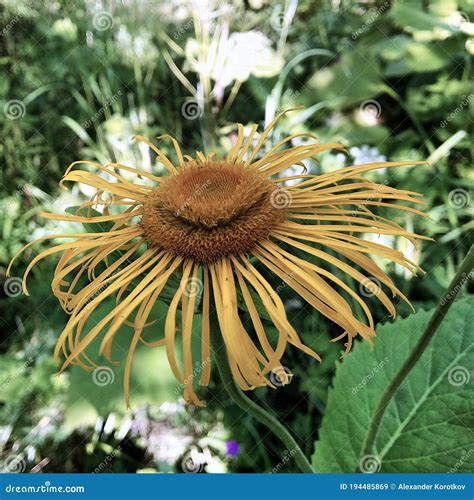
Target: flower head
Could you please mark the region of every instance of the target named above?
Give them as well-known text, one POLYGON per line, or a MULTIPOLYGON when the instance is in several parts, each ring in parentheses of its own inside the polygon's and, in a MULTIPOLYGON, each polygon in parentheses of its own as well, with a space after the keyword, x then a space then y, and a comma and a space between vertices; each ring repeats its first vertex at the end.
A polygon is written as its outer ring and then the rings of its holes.
POLYGON ((196 377, 202 386, 208 386, 211 370, 210 335, 222 335, 232 373, 239 386, 246 391, 260 386, 274 386, 271 372, 280 370, 282 357, 289 344, 319 360, 312 344, 305 346, 287 316, 282 300, 267 278, 268 272, 275 275, 340 329, 334 340, 344 338, 347 352, 358 335, 370 342, 375 333, 373 317, 365 300, 367 293, 359 294, 347 284, 341 273, 364 286, 395 316, 394 304, 384 290, 407 301, 391 280, 369 257, 374 255, 394 262, 415 273, 418 268, 399 251, 360 237, 364 233, 403 237, 415 244, 423 237, 410 232, 391 220, 373 213, 373 208, 396 209, 423 216, 417 208, 393 202, 420 203, 416 193, 396 189, 364 179, 363 173, 376 169, 418 164, 422 162, 381 162, 348 167, 322 175, 311 175, 304 172, 282 178, 282 172, 326 150, 343 148, 337 144, 303 144, 283 149, 295 136, 280 141, 258 159, 259 150, 281 114, 258 137, 256 125, 245 138, 243 126, 239 125, 236 143, 224 158, 196 153, 195 157, 183 155, 176 141, 167 135, 175 147, 176 161, 172 160, 144 137, 136 137, 152 147, 168 175, 158 176, 119 164, 102 165, 91 162, 75 162, 67 169, 61 185, 71 182, 81 183, 97 188, 97 194, 71 215, 43 214, 46 218, 95 224, 97 231, 49 236, 73 239, 44 251, 32 260, 24 274, 23 289, 27 295, 26 278, 34 265, 51 254, 62 253, 52 283, 53 292, 70 318, 57 343, 54 354, 56 361, 62 360, 62 370, 73 363, 90 370, 97 366, 87 353, 92 342, 101 336, 100 353, 111 362, 114 337, 123 325, 131 326, 133 333, 125 365, 124 391, 128 402, 130 369, 134 353, 139 341, 151 347, 165 346, 171 368, 184 389, 184 399, 196 405, 202 405, 195 392, 196 377), (163 330, 153 342, 143 339, 143 330, 150 328, 149 316, 155 303, 175 278, 180 282, 173 290, 163 330), (95 325, 88 325, 88 318, 107 297, 116 297, 116 306, 95 325), (262 305, 279 335, 275 343, 268 338, 258 310, 262 305), (198 335, 201 347, 201 367, 196 371, 191 348, 193 335, 198 335), (105 191, 109 200, 99 216, 91 213, 105 191), (244 326, 238 307, 248 310, 252 329, 244 326), (358 303, 364 316, 360 317, 352 310, 348 296, 358 303), (220 331, 211 330, 209 317, 217 315, 220 331), (176 343, 182 343, 182 360, 177 360, 176 343), (91 165, 97 173, 76 168, 80 165, 91 165), (201 314, 200 329, 196 332, 196 310, 201 314), (283 184, 289 180, 297 180, 290 187, 283 184), (136 175, 136 183, 130 180, 129 173, 136 175), (100 230, 103 224, 109 224, 105 232, 100 230))

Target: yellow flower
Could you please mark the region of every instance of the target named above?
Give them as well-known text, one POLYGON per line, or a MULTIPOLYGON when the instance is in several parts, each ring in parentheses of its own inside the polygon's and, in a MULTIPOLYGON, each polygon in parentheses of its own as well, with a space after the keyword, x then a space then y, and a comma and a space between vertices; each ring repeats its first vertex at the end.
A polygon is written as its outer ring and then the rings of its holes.
POLYGON ((286 169, 329 149, 344 149, 338 144, 305 144, 280 150, 296 136, 290 136, 277 143, 258 160, 257 155, 281 113, 258 137, 256 125, 245 138, 243 125, 239 125, 237 143, 222 160, 197 152, 195 158, 183 155, 176 141, 170 137, 178 158, 175 163, 145 138, 137 137, 152 148, 168 173, 161 177, 118 164, 101 165, 87 161, 72 163, 60 184, 72 181, 92 186, 99 191, 92 200, 81 205, 74 215, 42 214, 49 219, 111 225, 106 232, 69 233, 41 238, 74 238, 72 242, 62 243, 41 253, 29 264, 23 279, 23 290, 27 295, 26 278, 34 265, 51 254, 62 253, 52 283, 53 292, 70 318, 57 343, 54 354, 56 362, 63 358, 62 370, 73 363, 90 370, 97 366, 86 353, 88 346, 101 334, 100 353, 111 362, 114 336, 123 324, 131 326, 134 332, 125 364, 124 391, 128 405, 131 363, 137 344, 142 342, 150 347, 165 346, 171 368, 184 389, 184 399, 196 405, 202 405, 194 391, 193 380, 196 376, 192 356, 193 318, 197 309, 201 315, 201 368, 198 372, 200 386, 208 386, 211 364, 210 335, 222 335, 234 380, 243 390, 272 385, 269 375, 273 370, 281 372, 281 360, 288 343, 319 360, 313 345, 304 345, 286 314, 283 302, 266 277, 269 271, 340 328, 334 340, 345 338, 346 353, 357 334, 370 342, 375 333, 372 315, 364 299, 368 294, 357 294, 339 275, 344 274, 364 286, 395 316, 395 307, 382 288, 407 301, 388 276, 369 258, 371 254, 394 262, 415 273, 418 267, 397 250, 360 238, 361 232, 402 237, 414 243, 423 237, 407 231, 393 221, 374 214, 371 208, 396 209, 419 215, 424 215, 414 207, 393 204, 395 200, 419 204, 416 193, 396 189, 364 179, 361 174, 376 169, 418 164, 423 162, 386 162, 348 167, 322 175, 298 174, 285 178, 278 175, 286 169), (142 339, 152 308, 172 276, 181 279, 167 310, 164 331, 155 342, 142 339), (88 318, 101 303, 113 295, 117 305, 90 329, 85 328, 88 318), (258 307, 262 307, 280 335, 273 345, 266 334, 258 307), (245 327, 239 315, 238 300, 251 316, 252 332, 245 327), (105 192, 110 196, 101 216, 93 216, 91 208, 98 205, 105 192), (360 305, 365 317, 357 317, 348 301, 349 296, 360 305), (211 331, 210 317, 216 311, 220 331, 211 331), (175 347, 178 340, 182 343, 183 362, 178 362, 175 347), (80 164, 93 165, 99 174, 74 168, 80 164), (136 174, 137 184, 127 180, 120 172, 136 174), (299 181, 288 188, 284 183, 289 179, 299 181), (179 307, 182 311, 179 326, 177 320, 179 307))

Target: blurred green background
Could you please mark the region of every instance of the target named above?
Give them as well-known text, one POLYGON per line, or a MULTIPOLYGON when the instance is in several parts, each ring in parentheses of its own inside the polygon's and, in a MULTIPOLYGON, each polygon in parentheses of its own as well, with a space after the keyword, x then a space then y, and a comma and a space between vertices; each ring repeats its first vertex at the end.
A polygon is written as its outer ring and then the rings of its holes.
MULTIPOLYGON (((213 380, 208 391, 214 396, 204 411, 184 406, 181 400, 181 390, 171 374, 163 349, 138 349, 132 373, 132 411, 125 410, 120 369, 105 369, 100 380, 75 368, 57 377, 51 351, 66 319, 49 288, 56 259, 45 260, 29 279, 30 298, 22 295, 17 282, 28 261, 40 250, 41 244, 29 250, 15 266, 11 280, 5 278, 6 265, 22 245, 41 235, 79 229, 37 217, 41 210, 59 212, 92 196, 87 187, 61 191, 57 184, 70 162, 80 159, 119 162, 148 171, 161 172, 147 146, 130 141, 133 135, 156 136, 171 133, 189 155, 196 150, 226 152, 236 134, 235 122, 267 124, 280 110, 301 105, 305 108, 288 114, 273 131, 273 142, 293 133, 312 132, 323 142, 342 142, 349 155, 329 153, 306 166, 314 173, 325 172, 348 165, 381 160, 430 160, 431 166, 373 172, 370 178, 424 194, 430 219, 418 220, 400 211, 397 222, 435 239, 416 250, 395 238, 382 237, 385 244, 398 248, 428 272, 423 278, 413 278, 391 263, 379 262, 419 310, 434 307, 465 254, 473 226, 470 192, 473 182, 471 138, 473 129, 472 55, 474 51, 474 7, 471 2, 454 0, 389 2, 357 1, 159 1, 1 0, 0 5, 0 105, 1 135, 0 270, 2 278, 0 364, 0 461, 9 471, 88 472, 182 471, 190 460, 203 472, 270 471, 281 458, 281 445, 247 416, 242 417, 213 380)), ((284 419, 298 436, 312 436, 299 442, 309 456, 314 446, 341 346, 329 343, 331 324, 306 307, 286 288, 280 291, 296 328, 304 338, 320 338, 323 363, 316 365, 299 352, 288 352, 284 362, 295 374, 290 385, 275 391, 259 390, 254 396, 284 419)), ((380 323, 388 320, 379 303, 373 301, 374 315, 380 323)), ((410 312, 399 304, 401 316, 410 312)), ((290 459, 282 469, 292 471, 290 459)))

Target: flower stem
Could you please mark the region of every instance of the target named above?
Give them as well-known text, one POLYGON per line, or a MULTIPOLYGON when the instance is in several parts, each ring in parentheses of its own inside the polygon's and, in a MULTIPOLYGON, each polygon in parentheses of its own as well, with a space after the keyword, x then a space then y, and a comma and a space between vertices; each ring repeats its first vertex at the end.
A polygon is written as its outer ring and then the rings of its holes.
POLYGON ((215 314, 211 315, 211 340, 214 357, 220 377, 226 391, 235 404, 245 412, 253 417, 268 428, 285 446, 288 452, 294 459, 301 472, 310 473, 314 472, 308 460, 295 440, 283 424, 265 410, 244 394, 235 382, 228 362, 226 350, 215 314))
POLYGON ((415 365, 432 339, 454 301, 462 286, 468 279, 469 274, 474 267, 474 246, 471 247, 461 264, 456 274, 439 303, 424 331, 411 353, 394 377, 382 395, 371 421, 361 455, 363 457, 372 453, 374 443, 386 409, 395 394, 411 370, 415 365))

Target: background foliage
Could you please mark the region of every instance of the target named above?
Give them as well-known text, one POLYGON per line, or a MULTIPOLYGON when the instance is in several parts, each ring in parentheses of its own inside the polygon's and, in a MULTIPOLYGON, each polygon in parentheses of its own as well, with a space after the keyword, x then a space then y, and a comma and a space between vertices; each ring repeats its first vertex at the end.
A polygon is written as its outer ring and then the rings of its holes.
MULTIPOLYGON (((473 226, 469 192, 473 184, 471 139, 473 130, 472 69, 474 14, 471 3, 458 0, 379 2, 287 0, 284 4, 260 0, 228 2, 140 1, 0 1, 0 111, 1 140, 0 265, 3 282, 0 354, 0 464, 4 471, 86 472, 187 471, 191 462, 198 471, 292 471, 291 450, 284 450, 257 424, 234 408, 214 380, 206 394, 206 410, 185 407, 180 400, 181 390, 170 373, 163 350, 138 350, 133 371, 133 412, 124 410, 120 369, 104 372, 101 380, 74 369, 57 378, 51 357, 52 347, 66 320, 48 289, 55 262, 45 262, 32 274, 29 297, 22 296, 15 281, 4 276, 7 263, 22 245, 59 227, 38 217, 40 210, 62 211, 93 194, 85 190, 60 191, 56 185, 70 162, 79 159, 117 161, 151 171, 160 170, 149 150, 129 140, 135 133, 151 137, 168 133, 176 136, 188 154, 197 150, 227 150, 235 133, 234 123, 267 123, 282 109, 302 105, 306 108, 292 113, 277 126, 273 140, 295 132, 313 132, 321 142, 342 142, 349 154, 328 154, 307 165, 315 173, 379 159, 429 159, 432 166, 407 168, 371 174, 376 181, 423 193, 431 219, 419 221, 403 215, 398 221, 436 240, 424 243, 419 252, 395 239, 383 241, 404 251, 428 272, 416 280, 395 266, 379 261, 418 310, 430 310, 436 304, 465 254, 473 226)), ((426 315, 404 321, 403 327, 384 325, 380 349, 374 355, 360 345, 342 363, 333 381, 342 346, 330 343, 332 325, 294 297, 289 289, 274 281, 302 338, 317 339, 323 362, 317 365, 296 351, 287 352, 284 364, 294 372, 292 383, 275 391, 259 390, 252 396, 287 422, 308 456, 313 454, 315 441, 321 438, 321 458, 314 458, 318 470, 352 470, 356 458, 348 454, 342 463, 328 450, 324 435, 337 398, 347 398, 345 412, 354 414, 370 391, 344 389, 344 377, 357 388, 371 371, 371 356, 391 356, 386 337, 396 344, 399 335, 410 336, 426 315), (320 434, 322 417, 328 414, 320 434)), ((401 470, 470 470, 473 445, 465 444, 435 463, 422 454, 401 470)), ((446 326, 431 349, 442 351, 444 345, 459 345, 460 328, 446 326)), ((394 359, 376 380, 378 388, 400 360, 394 359)), ((373 300, 374 315, 381 324, 389 321, 379 304, 373 300)), ((410 404, 410 395, 400 394, 396 404, 410 404)), ((407 317, 411 312, 399 303, 400 314, 407 317)), ((21 275, 21 263, 14 269, 14 279, 21 275)))

